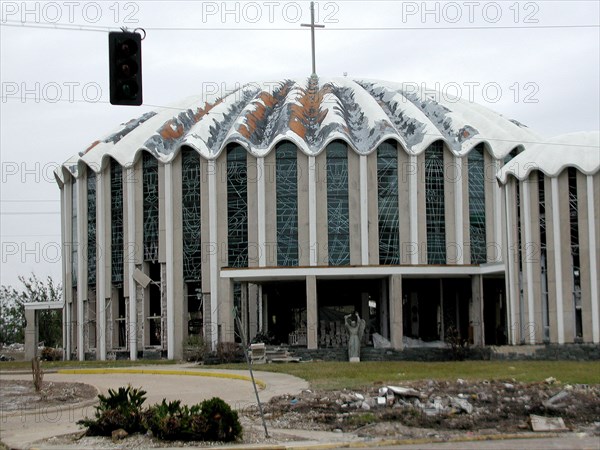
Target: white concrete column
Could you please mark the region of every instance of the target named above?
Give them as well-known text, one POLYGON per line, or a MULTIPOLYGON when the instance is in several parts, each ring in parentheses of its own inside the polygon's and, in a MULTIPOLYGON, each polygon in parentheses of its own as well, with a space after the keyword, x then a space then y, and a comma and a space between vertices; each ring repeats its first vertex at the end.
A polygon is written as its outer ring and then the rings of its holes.
POLYGON ((561 214, 559 202, 558 181, 558 177, 551 177, 551 184, 552 206, 553 235, 554 249, 555 278, 557 322, 558 344, 564 344, 565 340, 564 331, 563 300, 562 271, 562 256, 560 243, 561 241, 560 222, 561 214))
POLYGON ((87 236, 87 218, 84 214, 86 197, 86 182, 85 178, 81 177, 76 184, 77 188, 77 207, 78 211, 77 220, 77 261, 77 310, 78 332, 77 340, 78 346, 78 359, 83 362, 85 358, 84 321, 84 301, 87 296, 86 281, 87 276, 86 265, 86 256, 84 253, 82 244, 84 236, 87 236))
POLYGON ((319 321, 318 310, 317 287, 316 277, 311 275, 306 277, 307 320, 307 349, 318 349, 318 333, 319 321))
POLYGON ((389 288, 388 292, 389 296, 390 333, 390 339, 393 349, 403 350, 403 310, 402 277, 401 275, 393 275, 389 277, 389 288))
POLYGON ((69 224, 72 212, 70 207, 68 207, 68 193, 70 184, 64 184, 61 193, 61 230, 62 254, 62 278, 63 282, 62 297, 64 306, 63 317, 63 343, 65 350, 65 360, 71 360, 71 338, 72 334, 71 307, 67 297, 67 291, 71 288, 65 284, 68 282, 67 271, 71 271, 70 264, 70 248, 65 245, 67 241, 67 236, 71 236, 69 224))
POLYGON ((309 208, 309 262, 310 266, 316 266, 317 264, 318 253, 317 242, 317 227, 316 186, 316 157, 311 155, 312 156, 308 156, 308 186, 309 208))
POLYGON ((165 166, 165 234, 166 241, 165 243, 166 255, 166 304, 167 316, 166 320, 167 326, 167 359, 174 360, 175 336, 174 287, 174 228, 173 185, 172 178, 173 164, 168 162, 165 166))
POLYGON ((516 316, 517 306, 515 302, 514 290, 516 281, 515 279, 514 266, 511 255, 511 249, 517 240, 513 239, 512 231, 515 224, 512 217, 512 208, 514 204, 514 200, 509 194, 512 190, 508 181, 504 187, 505 199, 506 234, 506 245, 503 254, 506 255, 505 262, 506 272, 507 276, 506 281, 506 294, 508 311, 507 312, 507 317, 509 321, 508 330, 509 344, 516 344, 515 328, 515 324, 517 324, 517 320, 516 316))
POLYGON ((367 161, 367 155, 360 155, 360 208, 361 238, 361 263, 364 267, 369 264, 369 251, 368 218, 368 184, 367 161))
POLYGON ((535 344, 535 327, 538 325, 535 323, 534 304, 533 271, 533 261, 528 249, 533 245, 531 234, 531 198, 528 180, 524 180, 522 184, 521 200, 523 205, 524 215, 522 222, 522 228, 524 232, 524 251, 522 252, 524 260, 523 263, 525 270, 525 278, 527 293, 528 317, 529 324, 525 328, 524 324, 521 324, 521 329, 524 333, 527 329, 530 344, 535 344))
POLYGON ((265 204, 266 198, 266 189, 265 185, 266 181, 265 166, 265 157, 257 157, 256 161, 257 163, 257 204, 258 214, 257 218, 258 236, 259 264, 260 267, 266 267, 266 255, 267 251, 266 244, 266 208, 265 204))
POLYGON ((455 210, 455 233, 457 249, 456 258, 456 264, 460 265, 464 264, 464 240, 463 217, 463 159, 456 156, 454 156, 455 166, 455 180, 454 184, 455 210))
POLYGON ((418 232, 419 223, 418 216, 418 165, 417 156, 412 153, 409 157, 410 169, 409 174, 409 199, 410 233, 410 239, 412 246, 413 244, 418 251, 412 252, 410 260, 411 264, 415 265, 419 263, 419 255, 421 250, 419 245, 418 232))
POLYGON ((104 192, 104 175, 101 170, 96 176, 96 225, 97 233, 96 231, 97 278, 96 282, 97 292, 96 291, 98 306, 98 331, 99 337, 97 337, 98 344, 98 358, 106 361, 106 267, 105 258, 111 257, 104 250, 104 243, 106 219, 104 192))
POLYGON ((135 270, 135 198, 136 178, 134 166, 126 169, 126 181, 124 186, 127 190, 127 240, 126 251, 124 256, 127 260, 128 270, 129 325, 127 330, 131 360, 137 360, 137 310, 136 283, 133 278, 133 274, 135 270))
POLYGON ((587 175, 587 195, 588 229, 589 248, 590 268, 590 286, 591 302, 592 324, 592 337, 593 343, 598 344, 600 341, 600 328, 599 303, 600 301, 598 283, 597 251, 598 251, 596 240, 595 232, 597 225, 595 221, 594 201, 595 203, 594 192, 593 175, 587 175))
MULTIPOLYGON (((218 341, 218 326, 219 320, 218 297, 219 276, 218 275, 218 256, 219 250, 213 252, 209 255, 210 273, 210 330, 211 348, 215 351, 218 341)), ((218 220, 217 219, 217 169, 215 160, 208 160, 208 185, 209 207, 209 239, 212 244, 219 248, 217 233, 218 220)))
MULTIPOLYGON (((501 190, 497 182, 493 185, 492 195, 493 207, 494 215, 493 213, 494 227, 494 242, 497 250, 497 260, 493 262, 501 262, 503 252, 502 249, 502 205, 501 190)), ((502 165, 500 160, 494 160, 495 168, 494 175, 501 169, 502 165)))

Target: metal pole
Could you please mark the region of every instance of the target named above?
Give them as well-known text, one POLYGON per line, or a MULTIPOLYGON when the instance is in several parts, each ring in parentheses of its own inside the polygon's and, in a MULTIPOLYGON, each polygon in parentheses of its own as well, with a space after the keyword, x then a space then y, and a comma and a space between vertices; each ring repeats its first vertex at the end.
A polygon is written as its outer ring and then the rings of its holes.
POLYGON ((244 344, 246 341, 245 333, 240 319, 237 313, 237 308, 234 308, 234 315, 237 322, 243 345, 244 353, 248 366, 254 390, 261 418, 265 433, 265 437, 268 438, 270 437, 268 433, 267 427, 262 407, 253 373, 252 366, 248 353, 247 346, 244 344))

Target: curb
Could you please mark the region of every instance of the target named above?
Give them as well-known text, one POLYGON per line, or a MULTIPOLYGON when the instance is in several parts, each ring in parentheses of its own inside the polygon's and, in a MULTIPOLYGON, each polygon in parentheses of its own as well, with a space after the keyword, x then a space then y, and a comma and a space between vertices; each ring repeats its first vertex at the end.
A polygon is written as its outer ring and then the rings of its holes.
POLYGON ((514 439, 532 439, 549 438, 559 436, 557 433, 541 433, 533 435, 516 434, 511 434, 486 435, 466 437, 456 437, 445 440, 428 438, 408 439, 392 439, 365 441, 345 441, 321 443, 307 444, 299 442, 294 443, 280 444, 248 445, 228 446, 218 447, 223 450, 255 450, 259 448, 262 450, 326 450, 342 448, 373 448, 386 446, 417 445, 444 443, 452 443, 505 440, 514 439))
MULTIPOLYGON (((244 375, 231 373, 211 372, 202 371, 180 370, 141 369, 98 368, 100 369, 60 369, 55 373, 62 374, 135 374, 158 375, 200 376, 238 380, 252 382, 251 377, 244 375)), ((259 379, 254 378, 256 383, 263 391, 267 387, 267 383, 259 379)))

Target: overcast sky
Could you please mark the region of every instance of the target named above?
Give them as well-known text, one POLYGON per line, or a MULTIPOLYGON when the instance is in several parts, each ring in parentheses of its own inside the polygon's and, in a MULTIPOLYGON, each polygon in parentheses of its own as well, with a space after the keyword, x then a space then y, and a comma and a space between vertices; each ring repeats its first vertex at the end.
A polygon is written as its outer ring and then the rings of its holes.
MULTIPOLYGON (((160 105, 167 105, 190 95, 204 95, 211 99, 244 83, 308 77, 311 73, 310 32, 299 24, 311 21, 308 1, 207 2, 193 1, 90 2, 84 1, 30 2, 3 1, 0 31, 0 72, 2 95, 0 102, 1 212, 1 283, 17 285, 17 276, 31 273, 60 279, 60 240, 59 191, 52 173, 58 165, 122 123, 160 105), (122 27, 146 29, 147 36, 143 43, 144 106, 119 107, 108 104, 108 31, 122 27)), ((318 20, 327 27, 317 31, 317 73, 322 76, 343 76, 380 79, 436 87, 448 95, 460 94, 525 124, 545 137, 565 133, 599 129, 600 1, 515 1, 490 1, 431 2, 389 1, 321 1, 316 4, 318 20)))

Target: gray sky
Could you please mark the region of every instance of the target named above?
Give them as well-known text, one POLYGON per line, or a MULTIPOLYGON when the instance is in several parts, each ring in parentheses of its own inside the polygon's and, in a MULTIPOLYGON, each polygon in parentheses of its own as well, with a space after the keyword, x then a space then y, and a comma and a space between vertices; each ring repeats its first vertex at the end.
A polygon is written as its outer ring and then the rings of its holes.
MULTIPOLYGON (((60 240, 59 191, 52 172, 61 163, 122 123, 147 111, 191 95, 205 95, 208 101, 244 83, 308 77, 311 73, 310 32, 299 25, 310 21, 309 2, 277 1, 235 2, 165 1, 111 2, 68 1, 44 2, 1 1, 0 30, 0 72, 2 95, 0 100, 1 222, 2 257, 0 283, 17 285, 17 275, 60 276, 60 240), (144 106, 119 107, 108 104, 108 32, 123 26, 146 29, 147 36, 143 43, 144 106)), ((317 74, 380 79, 436 87, 448 96, 458 94, 522 122, 546 137, 570 132, 600 129, 599 59, 600 51, 600 1, 459 1, 455 2, 359 1, 319 1, 316 5, 318 20, 327 27, 317 31, 317 74)))

